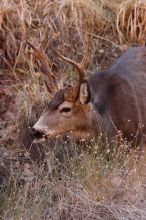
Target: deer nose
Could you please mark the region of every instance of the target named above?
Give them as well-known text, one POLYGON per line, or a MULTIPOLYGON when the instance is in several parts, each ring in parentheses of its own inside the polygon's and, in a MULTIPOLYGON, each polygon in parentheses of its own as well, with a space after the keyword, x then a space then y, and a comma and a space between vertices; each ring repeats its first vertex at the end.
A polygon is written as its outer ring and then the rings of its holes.
POLYGON ((42 131, 36 130, 33 126, 31 133, 33 138, 40 138, 44 136, 44 133, 42 131))

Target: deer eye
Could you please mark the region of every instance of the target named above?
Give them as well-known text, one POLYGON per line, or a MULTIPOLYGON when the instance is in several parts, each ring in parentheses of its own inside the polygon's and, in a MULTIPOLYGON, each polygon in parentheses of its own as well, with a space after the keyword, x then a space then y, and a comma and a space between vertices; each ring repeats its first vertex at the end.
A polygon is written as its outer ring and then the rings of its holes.
POLYGON ((71 108, 67 107, 65 107, 61 109, 61 112, 65 112, 66 113, 71 111, 71 108))

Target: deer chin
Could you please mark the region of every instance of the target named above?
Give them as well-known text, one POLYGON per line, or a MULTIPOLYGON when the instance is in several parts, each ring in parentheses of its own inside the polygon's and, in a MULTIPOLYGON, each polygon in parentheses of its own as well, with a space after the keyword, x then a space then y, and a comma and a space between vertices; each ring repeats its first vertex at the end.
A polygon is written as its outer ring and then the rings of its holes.
POLYGON ((55 134, 57 133, 55 131, 51 131, 51 129, 49 132, 47 131, 48 132, 41 137, 35 138, 33 139, 33 143, 42 143, 48 140, 49 139, 54 139, 58 138, 63 135, 63 133, 59 134, 55 134))
POLYGON ((47 131, 47 133, 43 135, 44 136, 38 138, 34 138, 33 143, 42 143, 48 140, 49 139, 56 139, 62 136, 66 136, 71 138, 75 140, 75 141, 86 140, 84 141, 88 140, 87 141, 91 139, 92 137, 93 139, 93 134, 91 132, 84 130, 75 130, 63 132, 58 133, 53 130, 53 131, 51 130, 49 131, 47 131))
POLYGON ((71 131, 68 133, 67 134, 67 135, 76 141, 88 141, 94 137, 93 133, 91 131, 87 130, 77 130, 75 131, 71 131))

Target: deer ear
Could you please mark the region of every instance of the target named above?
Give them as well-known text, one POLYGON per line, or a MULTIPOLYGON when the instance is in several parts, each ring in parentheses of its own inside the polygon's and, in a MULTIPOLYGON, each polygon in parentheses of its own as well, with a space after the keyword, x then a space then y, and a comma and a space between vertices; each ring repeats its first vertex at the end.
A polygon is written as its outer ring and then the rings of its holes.
POLYGON ((91 96, 90 87, 88 83, 86 82, 85 82, 81 84, 80 88, 79 99, 82 104, 88 104, 90 102, 91 96))

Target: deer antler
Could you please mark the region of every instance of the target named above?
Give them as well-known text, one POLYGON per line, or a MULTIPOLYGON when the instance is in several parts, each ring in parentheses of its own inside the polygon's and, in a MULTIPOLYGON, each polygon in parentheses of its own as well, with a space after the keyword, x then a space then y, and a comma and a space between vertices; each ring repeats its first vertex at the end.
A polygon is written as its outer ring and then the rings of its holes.
POLYGON ((55 79, 54 75, 53 75, 51 70, 50 69, 45 57, 44 56, 38 49, 27 40, 25 41, 30 45, 33 50, 33 52, 29 52, 40 61, 41 65, 41 69, 43 73, 47 76, 48 80, 45 77, 44 80, 45 84, 49 93, 53 93, 54 87, 58 90, 58 87, 56 82, 55 79))
POLYGON ((85 49, 84 55, 81 62, 79 63, 76 62, 64 56, 57 51, 56 51, 59 57, 68 63, 73 65, 77 70, 79 75, 79 79, 78 88, 80 88, 81 83, 84 77, 84 71, 83 69, 85 64, 87 60, 88 52, 88 41, 87 34, 86 34, 84 39, 83 46, 85 49))

